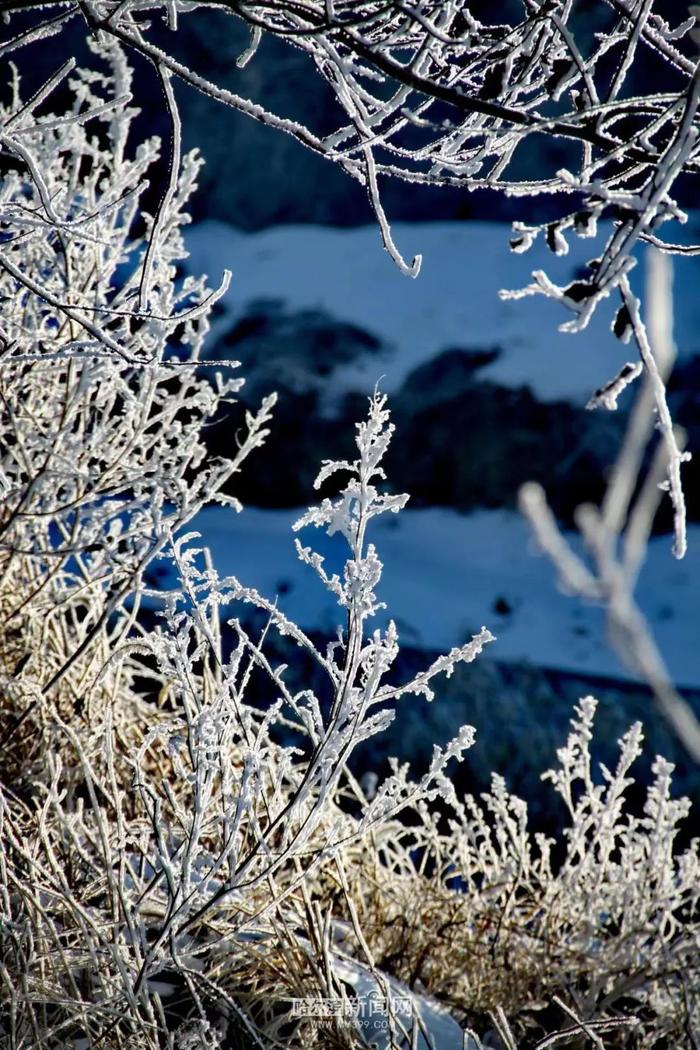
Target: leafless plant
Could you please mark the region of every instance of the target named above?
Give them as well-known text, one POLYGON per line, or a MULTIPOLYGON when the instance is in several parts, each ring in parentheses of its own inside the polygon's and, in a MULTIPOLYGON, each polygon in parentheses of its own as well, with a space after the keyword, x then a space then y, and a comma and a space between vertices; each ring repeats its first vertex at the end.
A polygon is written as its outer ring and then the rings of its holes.
MULTIPOLYGON (((488 1012, 505 1011, 518 1038, 537 1031, 537 1017, 562 995, 595 1046, 598 1030, 605 1046, 646 1046, 665 1036, 672 1045, 691 1046, 687 1036, 700 1022, 695 951, 687 937, 697 905, 697 844, 693 844, 675 875, 660 875, 672 853, 673 826, 689 811, 689 802, 671 800, 668 793, 672 766, 658 757, 641 819, 626 812, 625 794, 632 781, 629 770, 642 745, 641 725, 634 725, 620 741, 619 765, 596 778, 589 750, 597 702, 588 696, 577 706, 567 744, 557 752, 559 767, 544 774, 564 802, 568 818, 557 841, 529 832, 527 804, 509 793, 503 778, 494 775, 491 790, 480 799, 458 799, 447 786, 448 814, 442 825, 428 807, 420 807, 418 825, 387 828, 377 842, 377 852, 356 860, 354 896, 364 932, 378 965, 415 988, 427 989, 473 1027, 483 1031, 488 1012), (634 1013, 646 1019, 642 1030, 631 1022, 634 1013)), ((538 1046, 556 1045, 557 1039, 544 1036, 538 1046)))
MULTIPOLYGON (((688 804, 670 799, 670 766, 659 758, 643 816, 630 815, 624 798, 642 735, 637 725, 622 739, 620 765, 596 783, 588 749, 595 703, 584 699, 551 779, 570 812, 561 865, 552 862, 550 843, 528 831, 526 809, 497 777, 482 803, 456 797, 448 769, 473 744, 470 726, 435 752, 422 778, 397 762, 369 798, 347 765, 357 743, 388 728, 395 704, 431 691, 433 679, 474 658, 492 638, 486 628, 403 685, 389 676, 399 651, 396 627, 372 630, 383 566, 367 534, 375 515, 400 512, 407 497, 387 494, 381 465, 393 432, 385 399, 376 392, 356 433, 356 460, 322 464, 318 487, 344 473, 338 495, 310 508, 296 524, 341 533, 348 545, 342 574, 329 571, 318 551, 298 543, 298 555, 338 601, 342 622, 337 642, 322 651, 270 601, 235 578, 221 579, 185 528, 203 504, 223 498, 220 489, 265 435, 272 401, 247 417, 239 445, 224 462, 205 458, 201 429, 235 394, 241 381, 202 378, 196 366, 216 292, 177 274, 186 201, 196 179, 196 158, 181 158, 175 109, 171 176, 154 216, 142 214, 142 183, 159 147, 154 140, 127 149, 132 126, 131 75, 117 36, 142 31, 143 4, 82 8, 114 26, 92 45, 101 71, 63 67, 34 97, 23 101, 18 82, 0 118, 2 148, 14 161, 0 191, 4 239, 0 245, 1 357, 0 695, 4 723, 0 773, 0 1042, 10 1050, 186 1050, 235 1046, 366 1046, 358 1025, 335 1022, 323 1030, 292 1010, 290 998, 329 998, 351 1006, 353 980, 369 981, 386 1005, 390 1050, 431 1041, 422 1010, 431 996, 480 1033, 463 1041, 488 1046, 487 1023, 510 1049, 536 1032, 542 1048, 578 1038, 622 1048, 693 1040, 697 1031, 698 844, 679 854, 673 841, 688 804), (327 692, 295 687, 266 644, 275 632, 297 644, 322 670, 327 692), (180 583, 164 596, 145 575, 159 555, 173 558, 180 583), (75 101, 68 112, 36 114, 66 78, 75 101), (260 636, 230 611, 233 605, 262 611, 268 624, 260 636), (546 1000, 557 1007, 557 1024, 538 1025, 532 1014, 546 1000), (261 708, 251 683, 260 673, 276 698, 261 708), (394 1009, 397 989, 412 997, 409 1019, 394 1009), (236 644, 227 653, 220 627, 226 617, 236 644), (422 923, 406 926, 412 908, 422 923)), ((30 29, 9 48, 47 37, 44 24, 30 29)), ((166 99, 171 105, 170 65, 157 59, 166 99)), ((78 13, 68 6, 48 28, 78 13)))
MULTIPOLYGON (((130 158, 127 147, 134 110, 130 106, 131 75, 119 45, 107 42, 95 48, 108 65, 108 73, 72 72, 76 112, 37 120, 34 111, 41 97, 22 102, 17 93, 0 119, 28 168, 9 172, 0 191, 0 209, 5 237, 0 261, 2 445, 0 453, 3 504, 0 514, 0 603, 5 691, 16 713, 2 729, 3 763, 12 763, 12 740, 32 738, 47 695, 90 720, 109 699, 113 678, 99 669, 119 664, 119 647, 137 622, 145 572, 172 535, 208 501, 232 502, 220 489, 266 432, 272 398, 247 420, 248 434, 228 460, 206 460, 201 428, 241 386, 240 378, 218 378, 215 385, 197 374, 197 361, 208 325, 207 312, 219 293, 207 292, 202 280, 177 280, 175 266, 184 253, 180 230, 200 162, 193 156, 186 157, 161 222, 157 253, 150 251, 154 241, 135 231, 145 177, 159 150, 156 141, 143 142, 130 158), (147 287, 148 313, 140 306, 147 287)), ((53 80, 52 87, 72 73, 68 63, 53 80)))
MULTIPOLYGON (((675 355, 672 333, 671 261, 660 253, 648 253, 647 277, 648 327, 641 322, 638 301, 625 285, 630 332, 655 366, 646 372, 630 417, 625 439, 614 467, 600 509, 586 503, 578 508, 575 517, 591 563, 587 565, 573 550, 556 524, 541 486, 530 482, 521 489, 520 505, 531 524, 540 548, 550 556, 564 588, 581 599, 601 603, 606 611, 610 643, 622 663, 649 685, 659 709, 695 762, 700 761, 700 725, 694 713, 676 689, 648 625, 635 600, 634 591, 646 554, 648 541, 662 495, 669 485, 669 448, 664 428, 670 421, 657 420, 656 428, 662 432, 646 476, 640 481, 644 454, 655 429, 653 408, 657 394, 655 387, 669 375, 675 355)), ((614 409, 636 367, 630 362, 617 381, 597 393, 588 407, 595 409, 601 402, 614 409)), ((683 448, 684 436, 679 431, 674 434, 674 447, 683 448)))

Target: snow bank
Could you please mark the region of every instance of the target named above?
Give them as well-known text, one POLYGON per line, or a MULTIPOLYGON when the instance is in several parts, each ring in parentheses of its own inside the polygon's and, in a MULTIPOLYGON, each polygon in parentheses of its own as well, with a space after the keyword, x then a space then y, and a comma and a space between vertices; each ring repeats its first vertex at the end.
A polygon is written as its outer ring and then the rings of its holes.
MULTIPOLYGON (((540 400, 566 399, 585 405, 592 392, 619 370, 635 351, 617 341, 608 328, 618 303, 600 309, 587 331, 578 336, 559 333, 556 327, 571 317, 554 303, 538 296, 515 302, 501 302, 497 290, 527 286, 532 269, 545 268, 559 285, 569 283, 580 266, 597 253, 598 240, 571 239, 571 253, 558 259, 539 240, 525 256, 509 252, 510 226, 499 223, 396 223, 393 228, 395 240, 407 257, 421 251, 424 265, 415 281, 402 275, 382 248, 376 227, 337 229, 309 226, 274 227, 254 234, 244 234, 223 223, 208 220, 186 233, 192 273, 206 272, 215 284, 226 266, 233 271, 233 281, 224 302, 228 315, 217 320, 214 332, 226 330, 253 300, 278 299, 290 309, 322 309, 339 320, 358 325, 385 341, 392 348, 384 358, 339 369, 333 378, 335 393, 350 389, 370 391, 382 375, 382 390, 392 393, 416 366, 447 347, 501 347, 504 353, 480 375, 505 385, 529 384, 540 400)), ((700 353, 700 303, 695 292, 700 281, 700 259, 691 257, 676 264, 676 335, 681 355, 700 353)), ((682 231, 693 237, 695 220, 682 231)))
MULTIPOLYGON (((389 609, 377 617, 378 624, 393 616, 404 643, 442 650, 463 642, 484 624, 498 637, 489 654, 500 660, 527 660, 538 665, 587 674, 630 678, 606 644, 602 609, 559 592, 550 562, 536 552, 527 525, 516 512, 483 511, 464 516, 449 509, 408 510, 373 522, 370 538, 384 563, 384 575, 379 594, 389 609)), ((309 568, 297 560, 290 527, 301 511, 246 509, 240 514, 218 507, 202 511, 193 524, 210 548, 219 574, 233 574, 271 599, 277 596, 279 607, 303 628, 321 628, 332 633, 345 615, 309 568)), ((640 576, 638 597, 673 676, 680 685, 700 687, 700 650, 697 625, 700 619, 700 525, 689 529, 689 552, 682 562, 671 557, 670 537, 652 538, 647 562, 640 576)), ((329 571, 339 571, 345 556, 344 541, 308 527, 301 534, 302 543, 312 545, 326 557, 329 571)))

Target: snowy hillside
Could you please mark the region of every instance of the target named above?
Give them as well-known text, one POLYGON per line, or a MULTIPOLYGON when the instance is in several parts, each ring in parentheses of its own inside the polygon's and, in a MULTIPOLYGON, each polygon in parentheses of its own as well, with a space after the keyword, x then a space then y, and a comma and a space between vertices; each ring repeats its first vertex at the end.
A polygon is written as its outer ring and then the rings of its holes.
MULTIPOLYGON (((619 370, 635 351, 617 341, 608 328, 618 303, 598 312, 588 330, 577 337, 557 332, 557 327, 571 316, 541 296, 514 302, 500 300, 498 290, 526 287, 533 269, 544 269, 562 286, 574 278, 577 269, 595 254, 600 242, 571 237, 569 255, 554 257, 539 239, 525 255, 509 252, 510 226, 494 223, 395 224, 392 233, 405 255, 423 254, 422 270, 415 281, 402 275, 382 248, 377 228, 335 229, 324 227, 285 226, 247 235, 219 222, 204 222, 187 233, 191 272, 206 272, 215 285, 226 267, 234 274, 225 302, 229 317, 218 320, 214 334, 255 300, 278 300, 295 309, 322 309, 341 321, 352 322, 390 345, 392 349, 381 361, 355 365, 333 376, 333 389, 371 389, 381 377, 383 389, 391 393, 414 367, 448 346, 499 347, 505 352, 481 373, 483 377, 504 384, 529 384, 541 400, 565 398, 584 405, 594 390, 619 370)), ((677 263, 675 287, 676 339, 681 357, 700 353, 700 260, 690 257, 677 263)), ((681 231, 688 239, 694 235, 697 216, 681 231)))
MULTIPOLYGON (((370 535, 385 566, 380 594, 389 611, 378 616, 378 624, 393 616, 404 643, 441 650, 463 642, 484 624, 498 637, 488 656, 504 660, 528 660, 532 663, 586 674, 628 677, 605 643, 602 611, 559 592, 550 562, 536 553, 525 522, 516 514, 502 511, 462 515, 438 508, 403 512, 374 522, 370 535)), ((194 524, 211 550, 219 574, 232 573, 270 598, 277 597, 279 607, 300 626, 334 632, 336 624, 344 623, 344 614, 311 570, 296 559, 291 527, 299 512, 247 508, 238 516, 228 509, 212 508, 200 514, 194 524)), ((653 538, 640 582, 639 598, 672 673, 680 684, 700 687, 700 648, 697 644, 700 615, 700 527, 691 528, 688 557, 680 562, 672 558, 668 537, 653 538)), ((342 540, 307 528, 300 539, 325 555, 329 571, 338 571, 345 553, 342 540)))
MULTIPOLYGON (((635 353, 615 339, 607 327, 614 308, 599 312, 589 330, 577 338, 556 331, 568 315, 540 297, 504 303, 497 290, 527 285, 531 270, 543 266, 563 285, 595 250, 595 242, 572 239, 570 255, 555 259, 539 241, 524 257, 508 252, 509 227, 484 223, 395 225, 394 237, 406 254, 423 253, 423 270, 416 281, 402 276, 382 249, 375 227, 346 230, 309 227, 279 227, 248 235, 210 221, 188 232, 191 272, 206 272, 215 283, 226 266, 234 277, 212 335, 212 340, 256 301, 278 300, 290 309, 318 309, 373 334, 387 347, 378 357, 364 357, 336 368, 328 380, 327 408, 346 390, 369 393, 377 381, 391 394, 417 365, 446 347, 501 347, 501 354, 479 374, 503 385, 530 384, 540 400, 565 399, 583 406, 595 389, 635 353)), ((490 655, 590 674, 627 675, 605 644, 602 611, 559 593, 551 565, 534 550, 526 525, 510 511, 480 511, 464 516, 446 509, 410 510, 378 526, 373 538, 386 565, 382 595, 406 642, 437 649, 459 643, 485 623, 499 638, 490 655)), ((299 512, 248 508, 240 517, 218 508, 205 512, 196 521, 221 573, 233 572, 269 596, 277 595, 283 611, 305 627, 333 628, 342 618, 340 610, 295 556, 289 526, 299 512)), ((639 584, 640 601, 674 677, 680 684, 700 686, 700 651, 696 643, 700 609, 700 527, 693 527, 686 561, 674 561, 667 536, 654 539, 639 584)), ((700 301, 694 293, 700 274, 700 262, 691 258, 676 266, 676 337, 682 359, 700 352, 700 301)), ((324 554, 339 560, 343 550, 320 536, 308 536, 324 554)))

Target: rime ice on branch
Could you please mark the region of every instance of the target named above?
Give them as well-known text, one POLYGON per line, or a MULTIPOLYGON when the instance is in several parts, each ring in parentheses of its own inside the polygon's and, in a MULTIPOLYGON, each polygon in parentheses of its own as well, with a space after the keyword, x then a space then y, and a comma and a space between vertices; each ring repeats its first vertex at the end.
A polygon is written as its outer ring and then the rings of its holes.
MULTIPOLYGON (((511 248, 523 252, 541 233, 555 255, 565 255, 569 235, 596 238, 599 219, 607 223, 585 275, 562 286, 541 270, 533 273, 534 283, 520 294, 545 294, 575 314, 562 328, 579 332, 605 297, 619 292, 625 316, 638 318, 632 329, 645 370, 654 376, 657 409, 671 453, 669 492, 676 515, 675 555, 681 557, 685 547, 684 506, 678 466, 682 459, 669 426, 665 393, 644 346, 643 327, 626 282, 640 241, 675 254, 697 253, 698 246, 680 244, 662 228, 687 219, 673 196, 679 176, 699 177, 698 108, 700 97, 698 6, 680 9, 673 24, 654 9, 654 1, 596 0, 598 32, 585 33, 577 6, 569 0, 526 0, 521 21, 499 24, 478 19, 461 0, 417 0, 388 4, 381 0, 219 0, 215 3, 168 3, 151 0, 91 0, 79 9, 92 31, 144 55, 152 65, 172 123, 170 177, 153 222, 140 280, 139 307, 147 309, 155 254, 165 230, 164 214, 176 194, 180 133, 172 79, 177 78, 255 120, 282 131, 339 166, 365 188, 376 215, 385 247, 402 271, 417 277, 421 255, 408 264, 394 242, 381 200, 382 181, 391 178, 422 184, 488 190, 526 199, 543 195, 568 203, 563 214, 541 226, 516 222, 511 248), (251 62, 265 33, 274 35, 303 51, 335 96, 342 117, 334 131, 304 126, 209 81, 169 52, 167 31, 154 42, 153 23, 161 20, 172 33, 188 34, 188 17, 207 5, 244 21, 251 29, 250 43, 238 59, 239 68, 251 62), (569 146, 567 168, 549 172, 536 179, 519 177, 514 162, 532 137, 550 137, 569 146), (652 61, 663 73, 658 90, 639 95, 632 91, 633 75, 652 61)), ((7 56, 50 36, 53 44, 78 11, 55 1, 14 0, 13 11, 37 10, 36 23, 0 46, 7 56)), ((39 168, 33 166, 24 110, 11 116, 0 141, 40 186, 39 168)), ((108 327, 84 308, 64 304, 81 331, 114 350, 108 327)), ((52 222, 50 198, 43 195, 48 221, 52 222)), ((52 87, 49 81, 36 97, 40 102, 52 87)), ((629 331, 618 315, 614 330, 629 331)), ((33 291, 51 294, 40 283, 33 291)), ((586 8, 585 25, 594 15, 586 8)), ((597 402, 611 408, 610 398, 597 402)))

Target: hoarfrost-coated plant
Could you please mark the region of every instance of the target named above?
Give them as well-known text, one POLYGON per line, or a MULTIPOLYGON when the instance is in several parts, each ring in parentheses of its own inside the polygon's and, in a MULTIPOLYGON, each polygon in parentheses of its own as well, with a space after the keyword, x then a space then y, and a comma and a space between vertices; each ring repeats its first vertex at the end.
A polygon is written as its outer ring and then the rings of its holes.
MULTIPOLYGON (((642 727, 636 723, 621 740, 618 766, 595 777, 589 748, 597 702, 589 696, 579 703, 566 745, 557 752, 558 767, 545 773, 563 802, 568 816, 557 841, 529 832, 526 803, 510 794, 502 777, 496 775, 481 801, 449 792, 445 823, 437 823, 433 811, 419 806, 420 826, 398 828, 386 844, 387 870, 370 860, 358 862, 356 893, 363 903, 358 914, 377 964, 413 986, 428 989, 474 1027, 491 1010, 504 1009, 519 1033, 543 1024, 564 990, 578 1021, 570 1031, 587 1032, 593 1046, 693 1046, 700 1024, 698 929, 700 862, 697 840, 681 853, 674 849, 679 823, 689 814, 689 801, 670 798, 672 765, 657 756, 642 813, 634 816, 627 811, 626 792, 635 783, 629 769, 641 753, 642 727), (408 860, 418 850, 422 858, 420 875, 408 860)), ((536 1046, 556 1045, 543 1036, 536 1046)))
POLYGON ((202 378, 196 368, 215 293, 178 274, 186 201, 196 179, 196 159, 176 163, 154 217, 142 212, 143 182, 159 148, 153 140, 131 150, 131 74, 119 46, 105 37, 93 46, 101 73, 64 67, 38 95, 22 102, 19 83, 2 115, 2 141, 17 162, 3 182, 0 375, 3 503, 0 512, 0 703, 4 719, 0 775, 0 1046, 9 1050, 190 1050, 194 1047, 362 1047, 368 1043, 357 1017, 359 983, 369 984, 385 1006, 390 1050, 431 1044, 424 1009, 442 1003, 475 1046, 548 1046, 575 1041, 622 1048, 694 1045, 698 1029, 698 847, 673 847, 687 803, 670 798, 670 767, 658 758, 643 814, 631 815, 625 796, 642 736, 637 726, 622 740, 619 767, 594 779, 589 750, 595 702, 582 701, 551 781, 568 808, 568 825, 556 845, 529 832, 526 807, 497 776, 482 801, 456 796, 449 765, 474 743, 470 726, 435 752, 427 770, 415 778, 398 760, 368 798, 351 772, 357 744, 387 729, 397 702, 421 704, 439 676, 476 657, 493 636, 485 629, 402 685, 395 681, 399 634, 391 621, 383 631, 370 623, 381 607, 381 561, 369 538, 373 517, 402 510, 407 498, 386 493, 382 462, 393 433, 385 398, 375 393, 356 435, 356 460, 323 464, 316 486, 325 488, 343 471, 345 484, 299 518, 297 532, 315 527, 343 535, 348 550, 342 572, 331 572, 314 546, 298 542, 298 554, 337 600, 341 622, 337 640, 323 649, 269 600, 233 577, 222 579, 186 527, 264 437, 273 402, 265 401, 228 461, 207 458, 201 430, 235 394, 240 380, 202 378), (180 582, 164 594, 146 575, 162 556, 172 559, 180 582), (69 113, 36 114, 65 79, 75 99, 69 113), (294 1006, 297 1000, 341 1004, 324 1028, 294 1006), (397 989, 413 1003, 410 1018, 396 1011, 397 989), (285 640, 291 666, 279 665, 275 635, 285 640), (320 674, 303 681, 308 660, 320 674))
MULTIPOLYGON (((0 113, 5 141, 23 162, 7 173, 0 191, 0 214, 4 236, 0 264, 0 396, 2 404, 0 555, 3 664, 11 673, 4 684, 18 716, 3 731, 3 763, 12 765, 13 747, 22 734, 28 743, 45 695, 56 697, 62 709, 78 708, 89 720, 108 699, 111 679, 104 662, 118 660, 119 647, 137 620, 145 573, 172 533, 210 501, 231 502, 220 490, 264 435, 272 400, 247 420, 248 436, 227 460, 206 459, 202 428, 235 394, 243 380, 218 376, 214 385, 196 372, 209 310, 225 286, 211 294, 200 279, 177 279, 176 267, 184 255, 181 232, 200 162, 195 155, 186 156, 158 225, 141 212, 139 203, 160 145, 152 139, 131 148, 130 131, 136 113, 131 102, 132 75, 118 44, 92 45, 106 71, 76 71, 67 63, 38 95, 23 103, 15 77, 11 104, 0 113), (67 78, 75 101, 71 112, 39 118, 34 112, 67 78)), ((39 754, 41 733, 33 740, 39 754)))
POLYGON ((155 945, 145 953, 141 981, 158 959, 158 949, 174 933, 179 935, 214 909, 229 905, 228 929, 241 935, 261 925, 283 892, 274 880, 284 872, 294 885, 378 822, 440 789, 446 763, 473 743, 468 729, 436 756, 430 773, 415 785, 402 772, 381 785, 354 828, 336 807, 352 752, 360 742, 387 728, 394 714, 387 704, 410 692, 430 693, 430 682, 439 673, 449 673, 457 661, 471 661, 493 637, 484 628, 469 644, 454 650, 404 686, 387 686, 383 681, 399 651, 395 626, 366 636, 365 623, 377 608, 375 593, 382 567, 371 544, 365 548, 365 528, 374 515, 401 507, 407 498, 380 495, 372 484, 391 436, 383 398, 372 398, 368 422, 358 425, 357 462, 326 464, 318 478, 321 482, 336 470, 349 470, 353 477, 336 502, 328 500, 302 517, 296 527, 313 524, 342 530, 350 548, 344 583, 325 574, 320 556, 307 548, 298 548, 347 610, 346 633, 324 654, 270 602, 232 577, 219 580, 213 568, 198 569, 196 550, 183 547, 190 534, 176 542, 174 552, 182 587, 168 598, 164 626, 139 645, 151 649, 161 680, 169 683, 167 701, 178 714, 155 722, 137 753, 135 785, 154 829, 159 829, 159 860, 168 897, 166 921, 155 945), (217 626, 226 607, 235 602, 249 603, 266 612, 270 628, 304 648, 325 672, 332 693, 327 712, 312 689, 294 692, 285 684, 285 667, 273 667, 237 618, 229 623, 238 640, 230 659, 223 660, 217 626), (262 667, 272 680, 279 697, 267 710, 260 711, 247 696, 252 664, 262 667), (243 893, 266 902, 251 916, 237 907, 243 893), (155 783, 148 770, 154 766, 169 776, 155 783), (280 743, 284 731, 296 734, 292 745, 280 743))

